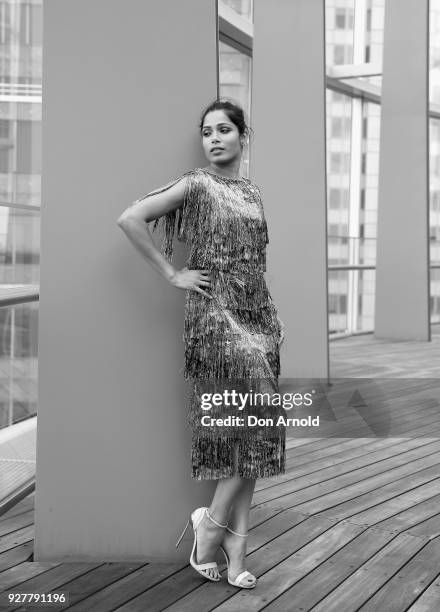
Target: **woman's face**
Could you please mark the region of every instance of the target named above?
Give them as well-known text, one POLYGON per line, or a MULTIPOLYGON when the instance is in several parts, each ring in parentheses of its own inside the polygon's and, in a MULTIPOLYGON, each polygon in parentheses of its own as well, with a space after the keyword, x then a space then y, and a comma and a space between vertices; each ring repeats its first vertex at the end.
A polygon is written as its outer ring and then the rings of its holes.
POLYGON ((205 155, 210 162, 222 165, 228 164, 237 157, 240 159, 242 151, 240 135, 237 127, 222 110, 215 110, 208 113, 205 117, 202 130, 202 143, 205 155))

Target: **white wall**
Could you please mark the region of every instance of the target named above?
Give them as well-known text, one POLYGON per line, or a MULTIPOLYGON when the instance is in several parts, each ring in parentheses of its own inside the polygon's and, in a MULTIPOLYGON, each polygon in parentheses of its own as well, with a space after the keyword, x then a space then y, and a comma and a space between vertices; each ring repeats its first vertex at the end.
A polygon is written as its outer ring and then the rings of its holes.
POLYGON ((208 500, 212 484, 190 480, 190 432, 186 426, 187 400, 183 375, 183 319, 184 293, 170 286, 137 252, 117 225, 116 218, 135 199, 186 171, 203 163, 197 125, 202 108, 216 96, 216 25, 214 0, 160 0, 44 0, 43 147, 43 186, 39 344, 39 398, 38 417, 35 560, 129 560, 186 557, 187 545, 175 552, 174 544, 190 510, 208 500))
POLYGON ((261 187, 269 230, 267 280, 281 317, 286 326, 286 337, 282 350, 282 377, 328 378, 327 274, 325 141, 324 0, 270 0, 254 0, 254 46, 252 104, 252 123, 255 133, 251 156, 252 179, 261 187))
POLYGON ((386 0, 385 11, 381 119, 376 281, 375 306, 375 337, 399 340, 430 340, 429 283, 429 152, 428 93, 429 40, 428 27, 429 0, 386 0))

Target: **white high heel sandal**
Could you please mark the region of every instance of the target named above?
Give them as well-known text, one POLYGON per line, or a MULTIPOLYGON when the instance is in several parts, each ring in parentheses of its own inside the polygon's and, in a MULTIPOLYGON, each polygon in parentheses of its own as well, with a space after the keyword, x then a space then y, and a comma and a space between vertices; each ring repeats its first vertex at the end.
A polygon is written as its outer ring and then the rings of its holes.
POLYGON ((197 539, 197 529, 201 522, 205 514, 211 521, 219 527, 226 528, 227 526, 219 523, 214 519, 210 515, 207 507, 200 507, 192 512, 182 533, 176 544, 176 548, 178 547, 185 533, 190 521, 191 521, 194 532, 194 540, 190 558, 190 564, 197 572, 207 579, 215 582, 221 580, 220 573, 218 570, 218 566, 216 562, 211 562, 200 564, 196 564, 197 555, 196 551, 197 539), (218 577, 211 577, 208 572, 209 569, 216 569, 219 575, 218 577))
MULTIPOLYGON (((224 548, 221 545, 220 547, 226 559, 228 574, 228 583, 233 586, 239 587, 240 588, 251 589, 255 587, 257 582, 257 578, 252 574, 246 570, 240 573, 235 579, 236 580, 231 580, 229 576, 229 558, 224 548), (255 581, 250 584, 242 581, 247 578, 251 578, 255 581)), ((234 531, 228 527, 226 527, 227 531, 236 535, 240 537, 244 538, 248 537, 248 534, 241 534, 234 531)))

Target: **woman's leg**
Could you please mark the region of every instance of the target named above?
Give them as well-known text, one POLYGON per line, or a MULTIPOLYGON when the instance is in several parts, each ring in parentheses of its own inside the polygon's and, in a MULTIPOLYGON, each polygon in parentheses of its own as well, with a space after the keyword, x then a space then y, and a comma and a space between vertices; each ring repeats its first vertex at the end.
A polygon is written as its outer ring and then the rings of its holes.
MULTIPOLYGON (((238 464, 238 443, 234 449, 234 477, 218 480, 215 492, 208 513, 218 522, 222 524, 228 523, 232 530, 245 535, 248 531, 249 511, 256 480, 242 478, 237 474, 238 464)), ((200 538, 197 545, 197 563, 211 562, 216 551, 222 542, 230 561, 229 572, 231 579, 235 579, 237 575, 244 570, 244 560, 246 553, 246 540, 220 528, 213 523, 205 516, 202 520, 200 527, 200 538)), ((214 574, 215 570, 210 570, 214 574)))
MULTIPOLYGON (((234 500, 231 510, 228 525, 232 530, 244 535, 247 534, 249 525, 249 512, 256 481, 253 479, 242 479, 242 485, 234 500)), ((229 561, 229 575, 232 581, 242 572, 245 570, 245 562, 247 538, 240 537, 226 530, 224 536, 222 545, 228 555, 229 561)), ((253 583, 254 579, 248 579, 249 584, 253 583)))
MULTIPOLYGON (((241 489, 243 479, 236 475, 230 478, 218 479, 216 489, 211 504, 208 510, 210 516, 219 523, 224 524, 228 524, 230 509, 234 498, 241 489)), ((214 523, 205 515, 202 520, 197 530, 197 549, 196 562, 200 564, 213 561, 215 553, 222 541, 225 533, 225 529, 219 527, 214 523)), ((218 573, 213 569, 208 570, 214 578, 218 573)))
MULTIPOLYGON (((237 474, 238 460, 238 442, 234 447, 234 474, 232 477, 219 479, 209 508, 209 513, 218 523, 227 524, 229 520, 229 515, 233 502, 240 493, 243 487, 245 480, 237 474)), ((225 529, 221 529, 205 516, 204 516, 198 529, 200 536, 197 541, 197 563, 201 563, 208 562, 213 560, 213 556, 222 542, 225 534, 225 529)), ((209 571, 214 575, 216 573, 214 569, 209 571)))

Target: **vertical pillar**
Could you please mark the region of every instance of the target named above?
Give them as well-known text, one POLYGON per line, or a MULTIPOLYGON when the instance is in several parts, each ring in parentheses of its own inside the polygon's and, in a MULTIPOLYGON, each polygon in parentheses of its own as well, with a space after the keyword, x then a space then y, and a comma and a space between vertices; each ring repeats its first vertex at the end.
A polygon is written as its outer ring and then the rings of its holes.
POLYGON ((44 5, 43 182, 39 348, 39 396, 37 452, 35 560, 137 560, 187 557, 188 545, 176 552, 174 544, 190 509, 206 503, 214 482, 197 482, 190 479, 190 432, 186 424, 187 389, 183 376, 183 310, 185 293, 169 285, 131 245, 115 221, 130 202, 196 166, 204 165, 198 127, 201 109, 216 97, 216 1, 134 0, 46 0, 44 5))
POLYGON ((282 376, 287 377, 328 377, 327 259, 326 221, 325 108, 325 69, 324 0, 255 0, 252 105, 252 124, 255 131, 251 163, 252 177, 261 188, 269 230, 267 281, 281 317, 286 326, 286 339, 282 351, 282 376))
POLYGON ((430 340, 429 293, 429 188, 428 57, 429 43, 428 28, 429 0, 386 0, 385 12, 379 179, 375 320, 375 337, 399 340, 430 340))

